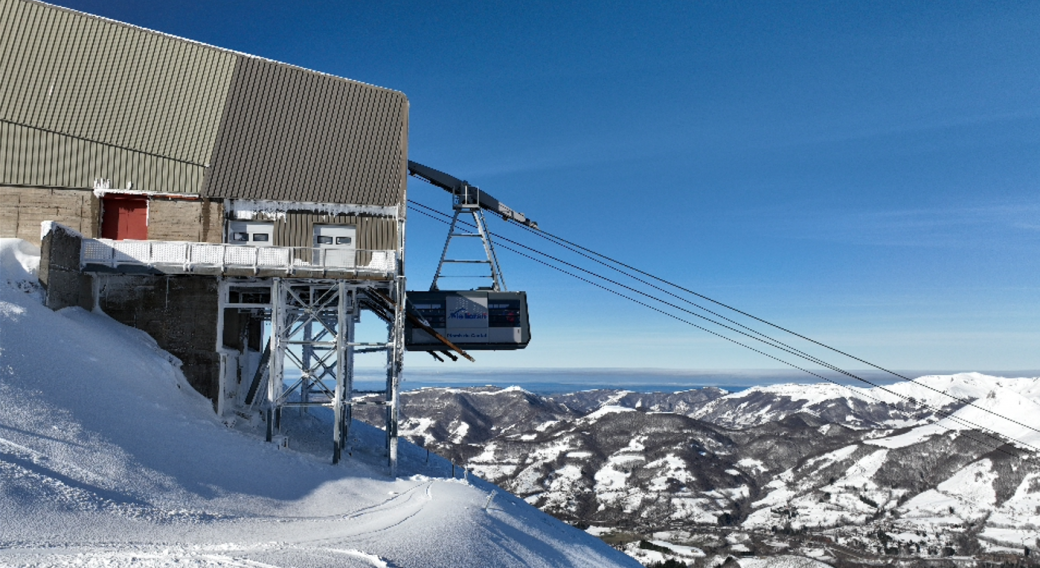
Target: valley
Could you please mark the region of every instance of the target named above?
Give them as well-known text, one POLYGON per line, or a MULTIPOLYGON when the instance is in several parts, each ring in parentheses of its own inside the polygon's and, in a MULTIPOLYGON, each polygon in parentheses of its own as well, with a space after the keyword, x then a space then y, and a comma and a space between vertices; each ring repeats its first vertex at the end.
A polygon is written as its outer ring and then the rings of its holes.
POLYGON ((865 389, 823 385, 784 385, 752 388, 732 394, 714 387, 669 393, 642 393, 613 389, 544 396, 515 387, 427 388, 404 393, 401 435, 518 495, 544 511, 609 541, 648 563, 668 559, 702 566, 726 557, 793 554, 835 565, 855 565, 898 560, 907 562, 1024 561, 1035 557, 1040 516, 1040 467, 1030 449, 1040 438, 1019 419, 1037 411, 1040 379, 1006 379, 971 373, 928 377, 888 387, 865 389), (1022 445, 1004 444, 973 423, 1013 435, 1022 445))

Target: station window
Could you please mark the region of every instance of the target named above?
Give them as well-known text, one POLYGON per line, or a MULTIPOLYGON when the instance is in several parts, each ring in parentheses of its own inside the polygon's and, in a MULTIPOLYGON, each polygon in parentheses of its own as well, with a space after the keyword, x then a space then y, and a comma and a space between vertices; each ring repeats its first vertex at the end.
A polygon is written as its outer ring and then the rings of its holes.
POLYGON ((314 238, 316 239, 316 244, 333 244, 333 237, 324 235, 318 235, 314 238))
POLYGON ((227 228, 228 232, 227 241, 232 244, 249 245, 259 247, 264 247, 271 246, 273 238, 274 228, 274 223, 269 222, 243 221, 230 220, 227 228))
POLYGON ((344 245, 351 244, 352 242, 352 238, 350 237, 338 236, 337 238, 336 236, 335 244, 340 245, 344 245))

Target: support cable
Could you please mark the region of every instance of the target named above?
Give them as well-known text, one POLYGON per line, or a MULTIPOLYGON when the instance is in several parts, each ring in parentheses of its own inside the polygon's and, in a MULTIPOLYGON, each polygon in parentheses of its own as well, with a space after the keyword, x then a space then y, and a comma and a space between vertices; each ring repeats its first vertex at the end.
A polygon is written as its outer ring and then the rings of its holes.
POLYGON ((957 402, 983 411, 1040 434, 1040 429, 1015 420, 991 410, 975 405, 972 401, 965 399, 928 385, 920 383, 911 378, 796 332, 684 287, 680 285, 646 272, 622 262, 547 232, 523 226, 526 230, 584 257, 635 279, 639 279, 594 257, 599 257, 617 265, 720 306, 784 332, 864 364, 905 381, 911 382, 921 387, 952 399, 957 402))
MULTIPOLYGON (((498 235, 494 236, 610 283, 646 297, 772 347, 820 365, 834 371, 865 383, 916 406, 925 408, 937 414, 969 427, 977 429, 988 437, 1004 444, 1009 442, 1023 446, 1035 452, 1040 449, 1022 441, 982 426, 888 389, 812 356, 791 348, 786 348, 783 343, 757 332, 767 339, 759 338, 631 287, 498 235)), ((500 243, 500 247, 519 255, 597 287, 720 338, 760 354, 788 366, 818 378, 846 388, 852 388, 830 378, 806 369, 722 334, 699 325, 676 315, 571 272, 500 243)), ((991 444, 966 436, 979 443, 1015 457, 1017 456, 991 444)), ((414 211, 446 224, 445 220, 413 207, 414 211)), ((892 404, 875 397, 858 393, 886 405, 892 404)), ((1015 421, 996 413, 990 412, 1011 422, 1015 421)), ((438 211, 422 206, 439 215, 446 216, 438 211)), ((954 429, 939 425, 948 430, 954 429)))
MULTIPOLYGON (((760 337, 759 341, 766 341, 778 348, 792 352, 825 366, 826 364, 807 353, 729 318, 645 280, 631 275, 615 267, 583 254, 577 253, 647 286, 693 306, 760 337)), ((546 256, 551 259, 590 274, 594 273, 561 260, 499 234, 488 231, 490 235, 528 250, 546 256)), ((413 201, 412 203, 439 215, 447 216, 439 211, 413 201)), ((662 302, 698 317, 704 317, 669 303, 662 302)), ((608 279, 612 283, 625 286, 608 279)), ((625 287, 630 290, 637 291, 633 288, 625 287)), ((642 292, 637 293, 650 296, 642 292)))
MULTIPOLYGON (((1039 429, 994 411, 977 405, 973 402, 928 385, 847 353, 768 321, 656 276, 547 232, 523 226, 524 229, 585 258, 611 269, 652 288, 694 306, 763 338, 768 342, 783 346, 778 348, 827 367, 832 367, 819 359, 783 342, 744 325, 622 270, 595 257, 599 257, 632 271, 735 312, 862 363, 923 388, 945 396, 961 404, 972 407, 1027 429, 1040 433, 1039 429)), ((489 231, 490 235, 538 253, 544 254, 534 249, 495 233, 489 231)), ((876 387, 883 388, 867 380, 836 368, 831 369, 876 387)), ((441 212, 411 200, 410 203, 443 216, 441 212)))

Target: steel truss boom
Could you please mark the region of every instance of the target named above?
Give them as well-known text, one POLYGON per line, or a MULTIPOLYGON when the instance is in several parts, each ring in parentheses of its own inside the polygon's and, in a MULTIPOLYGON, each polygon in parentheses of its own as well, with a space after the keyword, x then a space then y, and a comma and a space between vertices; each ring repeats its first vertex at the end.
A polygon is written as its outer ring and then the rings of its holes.
POLYGON ((408 165, 408 173, 414 177, 418 178, 447 191, 457 198, 460 204, 469 205, 476 205, 483 209, 499 215, 507 221, 514 221, 531 228, 538 229, 537 223, 526 217, 524 213, 518 212, 502 203, 489 194, 470 184, 451 175, 409 160, 408 165))

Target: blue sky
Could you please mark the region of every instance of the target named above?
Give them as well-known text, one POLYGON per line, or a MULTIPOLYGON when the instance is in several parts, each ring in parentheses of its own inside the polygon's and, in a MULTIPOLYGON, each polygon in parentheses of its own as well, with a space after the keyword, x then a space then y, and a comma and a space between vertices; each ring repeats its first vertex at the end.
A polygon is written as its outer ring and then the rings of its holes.
MULTIPOLYGON (((1040 370, 1040 33, 1040 2, 799 2, 510 3, 488 2, 148 2, 106 0, 58 3, 153 29, 402 91, 410 97, 410 158, 470 180, 552 232, 890 368, 914 370, 1040 370)), ((610 367, 692 369, 778 368, 778 363, 503 252, 501 258, 510 288, 529 290, 534 340, 525 352, 478 354, 479 367, 610 367)), ((409 287, 426 289, 444 238, 444 228, 416 214, 408 223, 409 287)), ((413 179, 409 197, 448 212, 449 196, 413 179)), ((408 354, 411 367, 434 364, 423 354, 408 354)), ((524 234, 493 219, 493 228, 513 237, 524 234)), ((862 368, 863 364, 826 356, 841 367, 862 368)))

